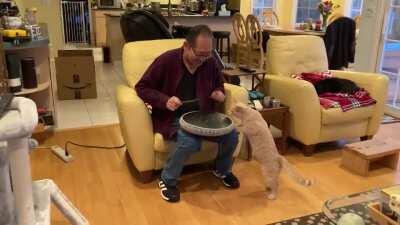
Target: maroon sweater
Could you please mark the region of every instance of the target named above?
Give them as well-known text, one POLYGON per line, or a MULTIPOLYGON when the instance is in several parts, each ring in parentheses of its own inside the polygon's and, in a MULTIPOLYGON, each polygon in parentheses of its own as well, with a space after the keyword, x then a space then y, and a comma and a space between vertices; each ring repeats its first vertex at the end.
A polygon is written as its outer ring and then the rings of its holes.
MULTIPOLYGON (((153 107, 152 114, 152 118, 154 131, 162 134, 164 138, 169 139, 173 138, 177 130, 171 126, 175 116, 175 112, 169 111, 166 107, 166 103, 170 97, 178 95, 177 90, 178 85, 184 73, 183 52, 183 48, 179 48, 168 51, 157 57, 144 74, 140 81, 136 84, 135 88, 138 95, 144 102, 149 104, 153 107)), ((221 69, 215 58, 212 57, 204 62, 196 71, 197 77, 196 85, 197 91, 197 98, 199 98, 199 104, 200 110, 207 111, 216 111, 215 101, 210 98, 211 93, 215 90, 219 90, 224 91, 221 69)))

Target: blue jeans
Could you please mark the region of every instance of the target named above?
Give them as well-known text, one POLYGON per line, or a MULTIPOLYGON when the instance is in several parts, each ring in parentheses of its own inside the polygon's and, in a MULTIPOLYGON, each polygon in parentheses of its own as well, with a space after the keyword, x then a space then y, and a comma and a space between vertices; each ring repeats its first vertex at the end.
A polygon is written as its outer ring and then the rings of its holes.
MULTIPOLYGON (((165 182, 167 186, 176 186, 178 178, 181 174, 184 164, 189 158, 193 154, 200 151, 203 137, 197 136, 189 133, 181 129, 179 129, 177 133, 177 140, 176 148, 171 152, 164 168, 161 174, 161 179, 165 182)), ((238 143, 238 133, 235 129, 232 132, 226 135, 214 138, 213 137, 211 141, 218 143, 218 152, 215 163, 216 167, 215 168, 218 172, 224 175, 229 174, 231 171, 233 160, 233 155, 235 150, 238 143)))

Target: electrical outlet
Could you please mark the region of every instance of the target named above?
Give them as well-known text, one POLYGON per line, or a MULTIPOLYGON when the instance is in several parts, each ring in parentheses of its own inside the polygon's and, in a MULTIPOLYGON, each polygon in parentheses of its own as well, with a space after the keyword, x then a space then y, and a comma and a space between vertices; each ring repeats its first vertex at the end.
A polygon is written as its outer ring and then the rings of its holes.
POLYGON ((55 146, 51 146, 51 151, 58 157, 62 160, 67 163, 72 161, 73 159, 72 155, 71 154, 67 155, 66 156, 66 152, 65 149, 64 149, 57 145, 53 145, 55 146))

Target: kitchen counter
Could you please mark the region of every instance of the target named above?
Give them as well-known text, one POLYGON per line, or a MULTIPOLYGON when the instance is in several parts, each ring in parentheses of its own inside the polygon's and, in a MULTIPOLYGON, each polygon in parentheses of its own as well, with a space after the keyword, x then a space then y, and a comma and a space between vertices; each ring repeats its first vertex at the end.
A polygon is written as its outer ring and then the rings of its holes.
POLYGON ((98 11, 124 11, 124 9, 120 8, 96 8, 98 9, 93 9, 91 10, 98 11))
MULTIPOLYGON (((231 43, 235 43, 236 39, 233 32, 232 27, 231 16, 213 16, 191 15, 184 15, 182 16, 165 16, 165 18, 169 24, 169 28, 171 29, 173 25, 177 24, 187 26, 192 26, 200 24, 205 24, 209 26, 212 30, 217 31, 231 31, 231 43)), ((113 12, 115 11, 105 13, 106 21, 105 25, 106 27, 106 44, 110 49, 110 55, 111 61, 116 61, 121 60, 122 56, 122 48, 125 43, 122 32, 120 26, 120 18, 123 12, 113 12)))
MULTIPOLYGON (((201 14, 189 13, 185 14, 179 15, 172 15, 170 16, 166 15, 163 17, 167 18, 184 17, 198 17, 209 18, 211 19, 220 17, 224 18, 231 17, 229 16, 215 16, 213 15, 205 16, 201 14)), ((119 17, 126 11, 122 10, 116 10, 114 11, 113 11, 105 13, 103 14, 105 15, 113 17, 119 17)))

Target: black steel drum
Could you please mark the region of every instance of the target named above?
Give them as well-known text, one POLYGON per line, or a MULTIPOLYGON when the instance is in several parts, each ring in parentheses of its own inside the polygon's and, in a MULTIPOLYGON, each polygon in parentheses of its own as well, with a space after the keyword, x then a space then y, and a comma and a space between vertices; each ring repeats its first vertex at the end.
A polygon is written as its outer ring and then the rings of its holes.
POLYGON ((190 133, 201 136, 213 137, 225 135, 229 133, 234 129, 234 125, 232 120, 227 116, 223 114, 215 112, 209 113, 198 111, 194 111, 185 114, 180 118, 179 122, 182 129, 190 133))

